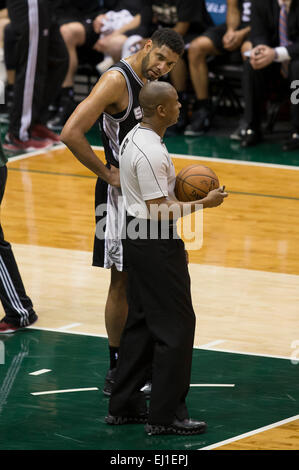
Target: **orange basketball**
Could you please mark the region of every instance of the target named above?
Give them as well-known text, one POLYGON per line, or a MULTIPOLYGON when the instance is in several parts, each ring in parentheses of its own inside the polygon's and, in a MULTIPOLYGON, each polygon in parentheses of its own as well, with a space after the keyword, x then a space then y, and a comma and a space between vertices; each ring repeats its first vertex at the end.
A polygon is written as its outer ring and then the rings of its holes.
POLYGON ((176 178, 175 190, 175 194, 178 200, 183 201, 191 201, 201 199, 207 196, 207 195, 211 190, 219 188, 219 181, 217 175, 209 167, 202 165, 198 164, 194 164, 186 167, 181 170, 178 174, 176 178))

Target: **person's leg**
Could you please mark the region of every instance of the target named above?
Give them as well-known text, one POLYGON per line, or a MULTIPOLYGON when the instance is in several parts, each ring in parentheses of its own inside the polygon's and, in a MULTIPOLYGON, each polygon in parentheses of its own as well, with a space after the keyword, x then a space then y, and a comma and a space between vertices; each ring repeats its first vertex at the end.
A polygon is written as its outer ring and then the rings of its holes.
POLYGON ((66 74, 68 65, 68 53, 64 42, 61 36, 58 25, 54 24, 50 16, 49 6, 48 2, 39 2, 39 13, 40 35, 37 60, 36 73, 36 80, 32 108, 32 114, 30 130, 30 134, 33 138, 40 139, 48 139, 53 143, 61 142, 58 136, 46 127, 48 116, 48 108, 51 102, 55 101, 60 92, 60 88, 66 74))
POLYGON ((209 96, 208 88, 209 84, 208 77, 208 73, 207 56, 214 56, 219 54, 219 52, 216 48, 211 38, 205 36, 201 36, 191 41, 188 53, 190 75, 197 100, 207 100, 209 96))
POLYGON ((277 68, 275 64, 260 70, 254 70, 251 65, 249 60, 244 61, 243 84, 244 108, 244 129, 242 130, 241 141, 241 146, 246 147, 253 146, 259 143, 261 139, 262 109, 262 106, 265 101, 266 95, 267 77, 269 78, 270 74, 276 74, 277 68))
MULTIPOLYGON (((242 114, 237 127, 231 134, 230 137, 233 140, 240 141, 242 140, 242 136, 247 126, 245 120, 244 115, 242 114)), ((246 40, 242 45, 240 50, 243 63, 248 60, 248 57, 244 55, 244 54, 252 49, 252 43, 248 40, 246 40)))
POLYGON ((15 71, 16 67, 16 56, 15 52, 16 42, 16 35, 12 27, 10 22, 5 27, 3 32, 4 38, 4 60, 6 71, 5 98, 5 104, 0 106, 1 112, 5 115, 2 118, 2 122, 6 122, 9 123, 9 119, 8 119, 11 109, 13 103, 14 95, 15 71))
POLYGON ((177 91, 179 100, 182 106, 180 112, 179 118, 177 123, 167 129, 167 136, 179 134, 183 132, 187 124, 188 120, 188 96, 186 92, 187 86, 188 72, 188 68, 186 63, 185 58, 181 57, 178 61, 174 68, 170 71, 170 80, 173 85, 177 91))
MULTIPOLYGON (((120 261, 117 269, 115 265, 117 259, 107 261, 107 257, 109 257, 109 249, 107 240, 109 227, 114 226, 115 219, 112 214, 118 209, 110 204, 109 209, 107 204, 108 192, 108 184, 98 177, 95 189, 95 214, 96 228, 94 240, 93 257, 92 265, 110 270, 110 284, 105 309, 105 322, 108 339, 110 362, 104 385, 103 392, 106 395, 110 395, 112 386, 114 382, 114 376, 118 358, 121 335, 126 321, 128 309, 127 300, 127 272, 122 270, 120 264, 125 265, 125 260, 120 261)), ((110 233, 110 237, 115 236, 110 233)))
POLYGON ((208 75, 209 71, 208 67, 207 58, 211 56, 215 56, 220 54, 221 39, 224 33, 220 27, 211 29, 211 34, 207 32, 208 35, 203 35, 193 40, 190 44, 188 52, 189 70, 192 83, 196 99, 194 106, 190 124, 186 128, 185 135, 200 135, 210 128, 211 121, 210 123, 211 108, 209 96, 209 80, 208 75), (220 45, 217 44, 220 40, 220 45))
POLYGON ((67 72, 69 63, 69 55, 65 44, 60 32, 59 27, 55 23, 51 22, 49 33, 49 41, 47 55, 47 77, 45 91, 42 101, 40 111, 36 121, 46 125, 48 107, 52 101, 56 101, 67 72))
MULTIPOLYGON (((195 325, 195 315, 193 310, 190 289, 190 279, 187 266, 184 245, 181 240, 161 240, 157 248, 148 260, 150 271, 139 274, 140 280, 140 295, 142 296, 147 324, 154 341, 154 351, 152 377, 152 389, 148 423, 158 425, 171 424, 175 418, 182 420, 189 418, 185 402, 190 383, 192 356, 195 325), (150 285, 148 276, 151 272, 150 285)), ((146 260, 142 259, 143 263, 144 266, 146 260)), ((151 245, 155 244, 155 240, 151 245)))
POLYGON ((116 267, 112 265, 110 283, 105 309, 105 324, 108 337, 109 357, 110 361, 108 370, 105 379, 105 383, 103 388, 103 392, 106 396, 110 396, 112 387, 114 383, 116 368, 118 363, 119 355, 120 342, 122 334, 127 318, 128 311, 127 296, 127 273, 123 271, 117 271, 116 267))
POLYGON ((126 35, 122 34, 112 34, 104 37, 100 39, 94 44, 93 48, 97 51, 107 56, 111 56, 114 61, 115 62, 119 61, 122 56, 122 50, 125 43, 128 39, 126 35))
POLYGON ((74 83, 74 76, 78 67, 77 47, 82 46, 85 42, 86 37, 84 25, 79 22, 72 22, 61 25, 60 30, 61 34, 63 38, 68 51, 69 57, 69 63, 68 70, 62 85, 63 88, 69 87, 73 87, 74 83))
POLYGON ((46 148, 52 145, 52 141, 45 139, 37 139, 31 138, 30 132, 33 116, 37 114, 39 110, 45 87, 47 64, 47 55, 46 53, 48 41, 47 33, 49 25, 49 3, 43 0, 37 1, 32 1, 8 0, 7 4, 12 27, 16 34, 16 72, 14 88, 14 96, 10 116, 10 122, 8 132, 5 138, 4 147, 10 150, 23 150, 25 151, 37 149, 46 148))
POLYGON ((77 48, 86 45, 87 37, 88 33, 85 22, 73 21, 71 22, 65 23, 60 26, 60 32, 66 47, 68 55, 68 67, 64 77, 63 82, 60 88, 58 98, 55 102, 54 98, 51 103, 55 110, 49 120, 47 124, 50 129, 56 131, 61 131, 65 123, 76 107, 74 100, 74 79, 78 66, 79 61, 77 48))
POLYGON ((185 404, 185 399, 189 388, 195 323, 195 317, 191 302, 190 283, 183 242, 179 240, 160 240, 140 239, 134 240, 126 239, 129 264, 129 309, 128 318, 121 342, 120 353, 120 361, 118 365, 115 386, 112 390, 111 410, 112 414, 120 411, 119 405, 125 410, 126 404, 141 385, 147 371, 152 355, 152 389, 150 407, 149 423, 157 425, 167 425, 172 423, 176 417, 180 420, 188 419, 188 413, 185 404))
POLYGON ((32 12, 29 11, 29 7, 27 2, 23 2, 16 0, 9 0, 8 5, 9 15, 11 19, 11 27, 15 33, 16 43, 15 56, 16 74, 14 88, 14 98, 10 118, 9 132, 17 138, 23 140, 28 139, 28 130, 31 120, 31 106, 34 86, 28 79, 26 84, 26 78, 31 70, 35 71, 37 57, 38 39, 38 33, 35 25, 38 25, 38 9, 32 8, 32 12), (28 110, 29 122, 21 129, 21 123, 24 101, 28 104, 28 110), (31 44, 29 44, 29 34, 32 29, 31 44), (25 91, 28 99, 24 100, 24 95, 25 91), (31 13, 31 24, 28 17, 31 13), (29 62, 29 55, 31 59, 29 62), (30 97, 31 101, 28 103, 30 97))
MULTIPOLYGON (((32 302, 26 293, 16 261, 10 243, 5 241, 1 225, 0 226, 0 299, 4 309, 5 314, 0 323, 0 334, 12 333, 37 321, 37 316, 33 308, 32 302)), ((3 198, 7 177, 7 168, 4 166, 0 168, 0 204, 3 198)))
POLYGON ((105 323, 110 347, 119 348, 121 335, 127 318, 128 309, 127 298, 127 273, 119 271, 112 265, 111 272, 111 278, 105 310, 105 323))
POLYGON ((120 348, 120 354, 117 366, 109 407, 109 415, 106 421, 109 424, 123 424, 119 421, 119 417, 125 417, 130 416, 142 420, 139 422, 146 422, 147 414, 147 409, 144 394, 140 393, 140 389, 147 377, 151 365, 153 354, 153 342, 149 333, 142 306, 138 284, 138 274, 130 269, 128 277, 128 298, 129 308, 128 319, 121 337, 120 348))

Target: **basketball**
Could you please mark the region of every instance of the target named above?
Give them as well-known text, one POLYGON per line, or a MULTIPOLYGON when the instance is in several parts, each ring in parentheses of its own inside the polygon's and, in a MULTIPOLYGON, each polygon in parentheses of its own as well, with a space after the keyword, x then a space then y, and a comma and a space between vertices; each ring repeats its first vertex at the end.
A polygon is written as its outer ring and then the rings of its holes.
POLYGON ((192 201, 204 198, 211 190, 219 188, 219 181, 217 176, 212 169, 206 166, 198 164, 194 164, 186 167, 181 170, 176 177, 175 194, 178 200, 184 202, 188 201, 192 201))

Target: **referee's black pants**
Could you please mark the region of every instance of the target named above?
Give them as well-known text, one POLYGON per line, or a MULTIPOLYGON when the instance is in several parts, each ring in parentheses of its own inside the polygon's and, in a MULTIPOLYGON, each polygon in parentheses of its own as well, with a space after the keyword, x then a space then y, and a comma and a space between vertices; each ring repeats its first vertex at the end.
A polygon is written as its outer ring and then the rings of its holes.
POLYGON ((152 386, 148 423, 165 425, 172 423, 175 417, 181 420, 189 417, 185 401, 189 389, 195 326, 195 316, 190 295, 190 281, 183 242, 179 239, 161 240, 132 240, 126 239, 124 244, 129 263, 128 280, 128 297, 129 309, 127 322, 122 337, 115 384, 111 395, 109 411, 112 415, 124 416, 141 412, 145 405, 143 395, 139 391, 147 379, 149 370, 152 372, 152 386))
MULTIPOLYGON (((5 322, 18 326, 27 326, 35 315, 31 299, 27 296, 10 243, 5 241, 3 231, 0 224, 0 299, 5 312, 5 322)), ((0 169, 0 204, 1 204, 5 189, 7 177, 7 167, 3 165, 0 169)))
POLYGON ((8 0, 7 5, 12 26, 16 39, 15 59, 16 63, 16 74, 14 88, 14 101, 10 117, 9 132, 19 139, 28 140, 31 126, 35 124, 46 123, 48 106, 59 94, 61 85, 66 75, 68 67, 68 53, 64 42, 59 30, 59 26, 53 21, 51 9, 51 2, 47 0, 8 0))

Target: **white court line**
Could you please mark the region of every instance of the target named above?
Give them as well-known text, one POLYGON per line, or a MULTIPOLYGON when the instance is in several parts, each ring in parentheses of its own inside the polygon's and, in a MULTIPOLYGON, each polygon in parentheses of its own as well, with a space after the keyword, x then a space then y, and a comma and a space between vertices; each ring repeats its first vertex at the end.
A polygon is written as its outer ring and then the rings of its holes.
MULTIPOLYGON (((209 348, 205 349, 204 347, 194 345, 194 349, 199 349, 211 351, 228 353, 235 354, 254 356, 261 357, 267 357, 277 359, 291 360, 290 361, 294 360, 294 357, 290 356, 290 357, 274 355, 255 353, 222 349, 217 349, 209 348)), ((48 331, 52 332, 70 334, 74 334, 86 336, 106 338, 107 340, 107 335, 102 335, 93 333, 89 333, 77 331, 59 331, 58 329, 41 327, 34 326, 30 326, 26 328, 28 329, 35 330, 48 331)))
MULTIPOLYGON (((285 165, 266 163, 248 161, 242 160, 238 160, 222 158, 210 157, 206 157, 198 155, 196 156, 180 154, 176 154, 172 152, 169 152, 172 157, 179 159, 195 160, 212 161, 231 164, 235 164, 249 166, 255 166, 282 169, 294 170, 299 171, 299 166, 285 165)), ((104 151, 104 148, 101 146, 91 146, 95 150, 100 150, 104 151)))
POLYGON ((29 373, 29 375, 37 376, 51 371, 51 369, 43 369, 33 372, 29 373))
POLYGON ((56 145, 47 149, 34 151, 32 152, 25 153, 14 157, 8 158, 8 163, 16 161, 21 160, 32 157, 40 155, 43 155, 49 152, 50 150, 51 152, 53 151, 62 149, 66 145, 61 143, 61 144, 56 145))
POLYGON ((95 337, 108 338, 108 336, 106 335, 102 335, 93 333, 89 333, 83 332, 63 330, 63 331, 56 328, 48 328, 42 327, 30 326, 26 328, 28 329, 35 330, 48 331, 52 332, 61 333, 71 334, 88 336, 95 337))
POLYGON ((235 384, 190 384, 190 387, 235 387, 235 384))
POLYGON ((215 346, 222 343, 226 341, 227 340, 220 340, 222 339, 218 340, 212 341, 204 345, 201 345, 200 348, 207 349, 211 347, 211 346, 215 346))
POLYGON ((262 427, 257 429, 226 440, 222 441, 219 442, 203 448, 197 450, 209 450, 240 440, 260 433, 277 427, 299 419, 299 415, 295 415, 295 416, 277 422, 267 426, 262 427))
POLYGON ((71 323, 73 324, 69 324, 58 328, 58 331, 64 331, 81 325, 81 323, 71 323))
POLYGON ((237 351, 224 349, 220 349, 208 348, 207 349, 200 347, 194 346, 194 349, 202 349, 210 351, 221 352, 233 354, 247 355, 250 356, 264 357, 277 359, 281 359, 293 361, 295 357, 289 356, 282 356, 266 354, 254 353, 247 352, 241 351, 237 351))
POLYGON ((30 394, 36 396, 39 395, 43 395, 54 394, 65 393, 78 392, 85 391, 89 391, 100 390, 96 387, 92 387, 88 388, 83 388, 73 389, 57 390, 38 392, 34 392, 30 394))

